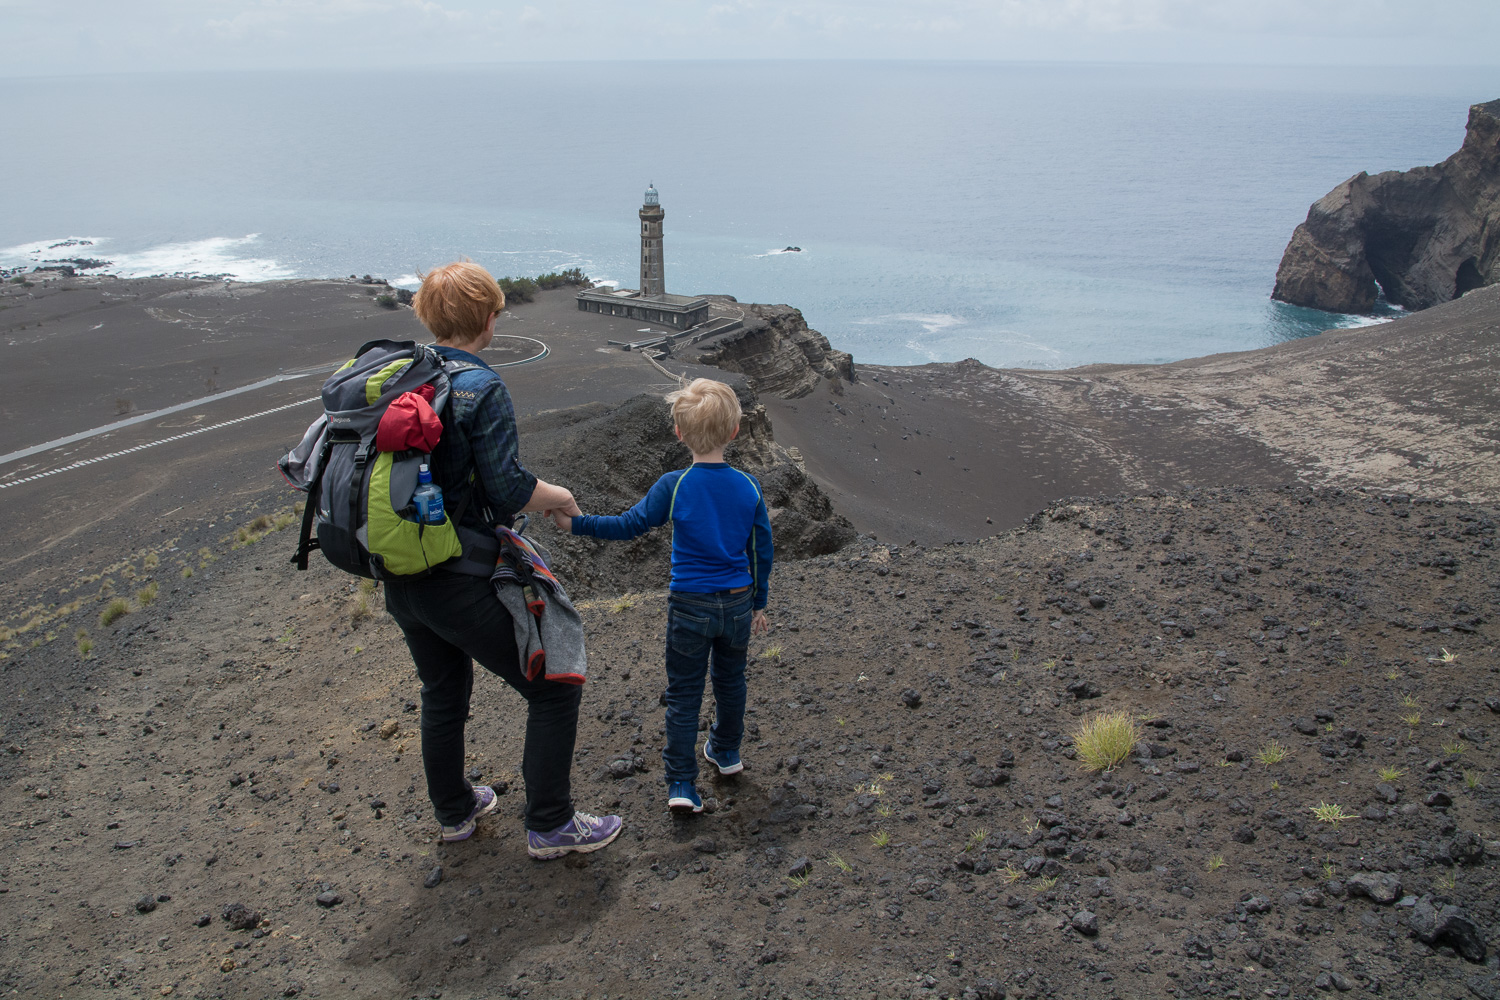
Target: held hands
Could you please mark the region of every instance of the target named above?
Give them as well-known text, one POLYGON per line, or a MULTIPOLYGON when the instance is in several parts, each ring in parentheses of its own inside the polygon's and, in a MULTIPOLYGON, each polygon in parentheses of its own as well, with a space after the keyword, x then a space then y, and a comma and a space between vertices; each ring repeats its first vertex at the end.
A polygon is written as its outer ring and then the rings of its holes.
POLYGON ((752 618, 752 634, 763 634, 769 631, 769 623, 766 612, 763 609, 754 611, 752 618))
POLYGON ((557 506, 546 508, 543 512, 544 516, 551 517, 558 529, 566 533, 571 533, 571 522, 573 517, 582 516, 582 512, 571 492, 564 489, 558 488, 565 496, 565 503, 561 503, 557 506))

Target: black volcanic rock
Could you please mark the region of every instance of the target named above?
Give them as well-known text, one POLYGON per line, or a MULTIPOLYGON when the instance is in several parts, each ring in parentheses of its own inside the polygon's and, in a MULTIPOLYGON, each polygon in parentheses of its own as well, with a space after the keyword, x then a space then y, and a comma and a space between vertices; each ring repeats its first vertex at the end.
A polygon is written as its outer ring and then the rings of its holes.
POLYGON ((1467 912, 1455 905, 1436 906, 1430 896, 1423 896, 1414 906, 1408 921, 1413 936, 1427 944, 1448 944, 1470 962, 1482 962, 1487 952, 1486 944, 1479 926, 1467 912))
POLYGON ((1391 303, 1418 310, 1459 297, 1466 291, 1500 281, 1500 241, 1493 237, 1500 220, 1500 104, 1499 100, 1471 106, 1465 140, 1460 150, 1439 165, 1372 175, 1362 172, 1345 181, 1311 206, 1306 220, 1295 229, 1279 266, 1272 298, 1293 304, 1343 313, 1370 313, 1380 289, 1391 303))

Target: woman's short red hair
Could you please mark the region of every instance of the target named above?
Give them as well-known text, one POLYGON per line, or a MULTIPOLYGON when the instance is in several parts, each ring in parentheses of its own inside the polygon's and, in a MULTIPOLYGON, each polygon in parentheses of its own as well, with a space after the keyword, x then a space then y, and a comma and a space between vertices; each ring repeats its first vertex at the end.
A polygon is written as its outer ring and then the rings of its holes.
POLYGON ((422 276, 422 283, 411 303, 417 316, 439 342, 467 343, 479 336, 492 314, 504 309, 505 297, 494 277, 482 266, 467 260, 445 264, 422 276))

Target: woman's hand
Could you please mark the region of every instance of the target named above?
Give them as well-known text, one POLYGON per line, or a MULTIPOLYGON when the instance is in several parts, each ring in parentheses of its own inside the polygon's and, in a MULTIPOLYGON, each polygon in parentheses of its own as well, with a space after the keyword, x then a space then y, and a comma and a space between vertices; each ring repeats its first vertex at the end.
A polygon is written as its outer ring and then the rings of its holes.
POLYGON ((556 509, 570 517, 576 517, 582 514, 571 492, 565 488, 538 479, 537 483, 529 500, 523 508, 524 511, 540 511, 549 517, 556 509))

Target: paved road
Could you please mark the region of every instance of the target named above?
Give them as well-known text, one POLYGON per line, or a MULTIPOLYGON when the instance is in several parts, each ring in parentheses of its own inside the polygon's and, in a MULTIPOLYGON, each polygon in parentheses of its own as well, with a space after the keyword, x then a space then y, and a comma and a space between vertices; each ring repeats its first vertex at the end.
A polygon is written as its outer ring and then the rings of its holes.
MULTIPOLYGON (((260 512, 288 506, 299 496, 282 482, 273 465, 316 415, 321 376, 369 339, 429 339, 409 309, 382 309, 372 297, 384 287, 342 282, 284 282, 250 285, 164 280, 58 279, 27 289, 0 285, 0 333, 7 355, 0 371, 1 454, 11 457, 65 437, 87 436, 0 463, 0 512, 9 526, 0 542, 0 622, 13 624, 32 603, 62 602, 85 586, 76 582, 149 547, 178 541, 171 559, 214 544, 260 512), (311 372, 306 377, 268 381, 295 372, 311 372)), ((559 290, 505 312, 490 358, 501 363, 534 356, 536 339, 547 345, 547 356, 531 364, 502 369, 521 419, 590 402, 617 402, 643 391, 660 391, 664 378, 642 358, 606 347, 605 341, 635 334, 642 324, 577 312, 570 293, 559 290)), ((281 559, 289 538, 270 556, 281 559)))

